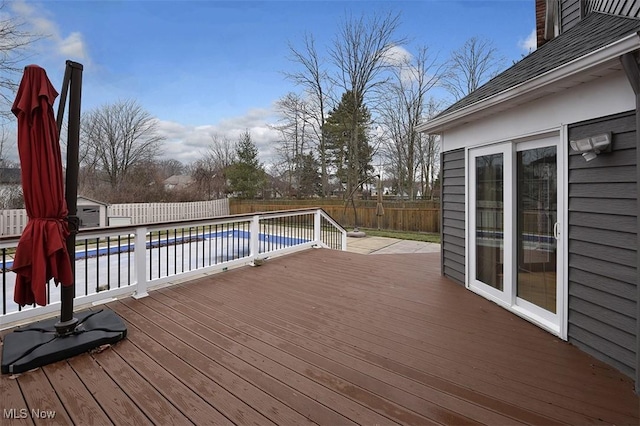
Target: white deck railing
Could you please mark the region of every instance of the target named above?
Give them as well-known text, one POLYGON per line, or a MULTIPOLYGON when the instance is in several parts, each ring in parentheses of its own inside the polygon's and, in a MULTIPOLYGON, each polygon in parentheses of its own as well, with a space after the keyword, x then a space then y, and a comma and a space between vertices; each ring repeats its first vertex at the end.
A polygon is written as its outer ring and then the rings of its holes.
MULTIPOLYGON (((346 231, 321 209, 303 209, 185 221, 181 221, 81 230, 77 237, 76 248, 74 309, 80 309, 110 301, 122 296, 145 297, 150 289, 183 281, 207 273, 221 272, 237 266, 258 264, 269 258, 314 247, 346 250, 346 231)), ((0 311, 0 330, 37 319, 54 316, 60 312, 60 289, 51 283, 48 286, 48 305, 43 307, 20 307, 12 300, 16 274, 10 271, 18 237, 0 238, 0 261, 2 268, 0 311)))

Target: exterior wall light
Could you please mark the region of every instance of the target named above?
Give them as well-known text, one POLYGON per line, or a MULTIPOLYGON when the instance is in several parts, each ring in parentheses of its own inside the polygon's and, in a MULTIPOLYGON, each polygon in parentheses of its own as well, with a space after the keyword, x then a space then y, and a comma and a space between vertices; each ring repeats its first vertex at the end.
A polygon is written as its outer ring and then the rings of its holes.
POLYGON ((611 133, 605 133, 581 139, 570 141, 570 146, 574 151, 582 153, 582 155, 587 162, 594 159, 602 152, 611 152, 611 133))

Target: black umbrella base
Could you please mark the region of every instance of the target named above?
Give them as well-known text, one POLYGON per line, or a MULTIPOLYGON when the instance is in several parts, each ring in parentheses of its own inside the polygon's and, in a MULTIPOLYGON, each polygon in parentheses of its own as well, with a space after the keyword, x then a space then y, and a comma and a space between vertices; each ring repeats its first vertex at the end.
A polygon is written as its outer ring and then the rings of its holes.
POLYGON ((96 311, 90 311, 80 312, 73 315, 79 320, 73 332, 65 336, 57 336, 55 324, 60 320, 56 318, 35 323, 23 328, 18 328, 4 337, 1 368, 2 374, 17 374, 78 355, 107 344, 113 344, 126 337, 127 329, 122 319, 112 311, 107 309, 96 311))

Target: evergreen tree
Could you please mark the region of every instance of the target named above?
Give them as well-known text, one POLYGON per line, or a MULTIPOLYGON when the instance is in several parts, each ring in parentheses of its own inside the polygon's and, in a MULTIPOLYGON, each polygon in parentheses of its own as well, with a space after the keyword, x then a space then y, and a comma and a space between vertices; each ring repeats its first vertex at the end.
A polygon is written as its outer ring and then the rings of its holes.
POLYGON ((302 154, 300 155, 298 175, 299 177, 298 194, 299 197, 307 197, 319 195, 322 195, 322 180, 321 175, 319 172, 320 164, 313 155, 311 151, 307 154, 302 154))
POLYGON ((341 182, 347 182, 347 188, 348 192, 352 191, 358 184, 366 180, 373 168, 371 163, 373 155, 373 147, 370 145, 367 130, 371 118, 370 114, 361 97, 356 101, 351 91, 347 91, 343 95, 339 104, 330 112, 323 129, 327 139, 327 146, 331 154, 332 163, 341 182), (357 135, 351 134, 356 122, 357 135))
POLYGON ((245 131, 240 137, 236 145, 236 149, 237 161, 230 166, 227 175, 230 182, 231 190, 236 193, 242 198, 255 198, 264 186, 266 178, 264 170, 258 159, 258 151, 256 146, 252 140, 249 132, 245 131))

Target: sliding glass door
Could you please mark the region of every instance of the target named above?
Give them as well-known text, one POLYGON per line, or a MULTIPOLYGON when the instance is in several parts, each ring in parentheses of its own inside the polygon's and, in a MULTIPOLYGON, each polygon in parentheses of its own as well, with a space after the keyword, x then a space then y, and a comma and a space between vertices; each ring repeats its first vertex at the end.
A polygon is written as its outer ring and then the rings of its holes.
POLYGON ((559 329, 559 285, 558 260, 559 254, 558 233, 559 225, 558 166, 557 137, 519 143, 506 143, 468 150, 469 226, 468 230, 469 256, 468 287, 494 301, 555 331, 559 329))
POLYGON ((491 154, 476 157, 476 216, 477 220, 476 245, 476 279, 498 290, 502 290, 504 285, 503 280, 504 272, 503 268, 504 250, 504 159, 502 154, 491 154))
POLYGON ((557 241, 555 235, 558 221, 557 208, 557 160, 556 145, 538 148, 522 150, 517 152, 518 195, 517 200, 517 291, 518 303, 528 302, 551 313, 556 314, 557 272, 557 241))
POLYGON ((470 222, 470 267, 471 277, 470 286, 492 299, 506 303, 511 295, 510 288, 506 287, 505 279, 511 267, 511 259, 509 254, 513 248, 507 233, 512 224, 509 205, 512 188, 511 170, 511 150, 509 145, 501 145, 472 150, 469 162, 471 207, 470 222))

